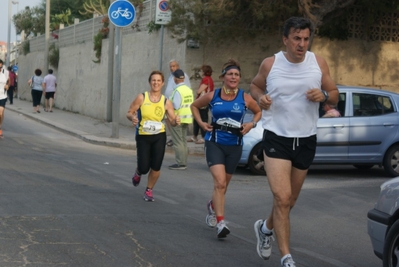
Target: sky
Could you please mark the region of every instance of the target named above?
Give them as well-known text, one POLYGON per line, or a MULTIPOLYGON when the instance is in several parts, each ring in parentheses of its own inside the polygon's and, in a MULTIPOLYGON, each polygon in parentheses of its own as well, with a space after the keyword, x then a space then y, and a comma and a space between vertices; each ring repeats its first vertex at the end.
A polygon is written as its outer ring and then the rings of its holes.
MULTIPOLYGON (((1 6, 2 7, 0 13, 0 25, 0 41, 2 41, 7 42, 8 32, 8 13, 9 3, 11 0, 5 0, 0 0, 1 6)), ((13 1, 19 3, 17 4, 13 4, 11 3, 12 7, 11 18, 15 14, 22 10, 27 6, 33 7, 39 5, 41 1, 39 0, 12 0, 13 1)), ((16 40, 15 33, 15 28, 12 22, 11 23, 11 42, 14 42, 16 40)), ((20 40, 20 36, 18 36, 18 40, 20 40)))

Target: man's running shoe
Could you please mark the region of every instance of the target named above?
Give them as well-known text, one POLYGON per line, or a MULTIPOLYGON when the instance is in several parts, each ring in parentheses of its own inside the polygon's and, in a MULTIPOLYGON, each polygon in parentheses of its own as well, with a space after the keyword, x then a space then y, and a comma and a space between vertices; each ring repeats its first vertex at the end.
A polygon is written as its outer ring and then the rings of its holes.
POLYGON ((291 256, 289 256, 283 261, 282 266, 283 267, 296 267, 296 265, 291 256))
POLYGON ((261 231, 262 223, 263 225, 263 220, 259 220, 255 222, 254 227, 255 232, 257 239, 257 252, 260 257, 265 260, 269 259, 271 255, 271 250, 272 246, 271 245, 271 241, 275 239, 274 238, 272 234, 265 234, 261 231))
POLYGON ((217 224, 216 216, 214 211, 212 207, 213 206, 212 201, 213 200, 210 200, 207 205, 208 215, 207 213, 206 220, 206 224, 210 227, 214 228, 217 224))
POLYGON ((224 221, 225 220, 221 220, 218 224, 217 222, 217 237, 220 238, 225 238, 230 232, 229 228, 226 225, 224 221))
POLYGON ((186 165, 182 165, 174 164, 172 165, 171 166, 170 164, 169 169, 174 170, 183 170, 187 169, 187 166, 186 165))
POLYGON ((152 193, 152 189, 147 189, 144 194, 143 199, 148 202, 153 202, 154 200, 152 193))
POLYGON ((132 178, 132 182, 135 187, 138 186, 141 180, 141 176, 137 174, 137 170, 132 178))

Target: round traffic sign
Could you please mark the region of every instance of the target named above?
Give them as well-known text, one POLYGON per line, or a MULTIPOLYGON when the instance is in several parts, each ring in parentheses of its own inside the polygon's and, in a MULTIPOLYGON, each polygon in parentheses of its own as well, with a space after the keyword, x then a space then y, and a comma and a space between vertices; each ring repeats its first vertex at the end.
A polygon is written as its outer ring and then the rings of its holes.
POLYGON ((131 24, 133 21, 135 17, 135 9, 133 5, 133 4, 126 0, 118 0, 113 2, 110 6, 108 10, 108 16, 110 20, 115 26, 120 27, 125 27, 131 24))
POLYGON ((18 71, 18 66, 16 65, 13 66, 13 71, 16 72, 18 71))
POLYGON ((159 4, 159 8, 161 11, 165 11, 164 12, 169 10, 169 5, 167 1, 161 1, 159 4))

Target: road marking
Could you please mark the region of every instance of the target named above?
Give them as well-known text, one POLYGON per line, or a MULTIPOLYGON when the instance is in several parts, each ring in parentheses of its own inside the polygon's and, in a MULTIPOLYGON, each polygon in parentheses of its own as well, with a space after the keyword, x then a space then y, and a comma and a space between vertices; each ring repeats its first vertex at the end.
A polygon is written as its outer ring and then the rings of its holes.
POLYGON ((324 255, 319 254, 309 250, 301 248, 293 248, 291 249, 304 254, 305 254, 312 257, 330 264, 337 267, 353 267, 353 266, 339 261, 328 257, 324 255))

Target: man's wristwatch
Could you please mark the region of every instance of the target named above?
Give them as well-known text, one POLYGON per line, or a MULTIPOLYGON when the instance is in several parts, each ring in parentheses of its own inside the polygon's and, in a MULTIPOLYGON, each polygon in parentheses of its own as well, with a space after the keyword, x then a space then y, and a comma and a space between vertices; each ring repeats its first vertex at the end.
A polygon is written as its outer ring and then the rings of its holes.
POLYGON ((329 96, 328 92, 324 90, 321 90, 321 91, 323 94, 325 98, 323 102, 322 103, 326 102, 328 100, 329 96))
POLYGON ((253 126, 253 128, 256 128, 257 124, 257 122, 253 121, 252 120, 253 126))

